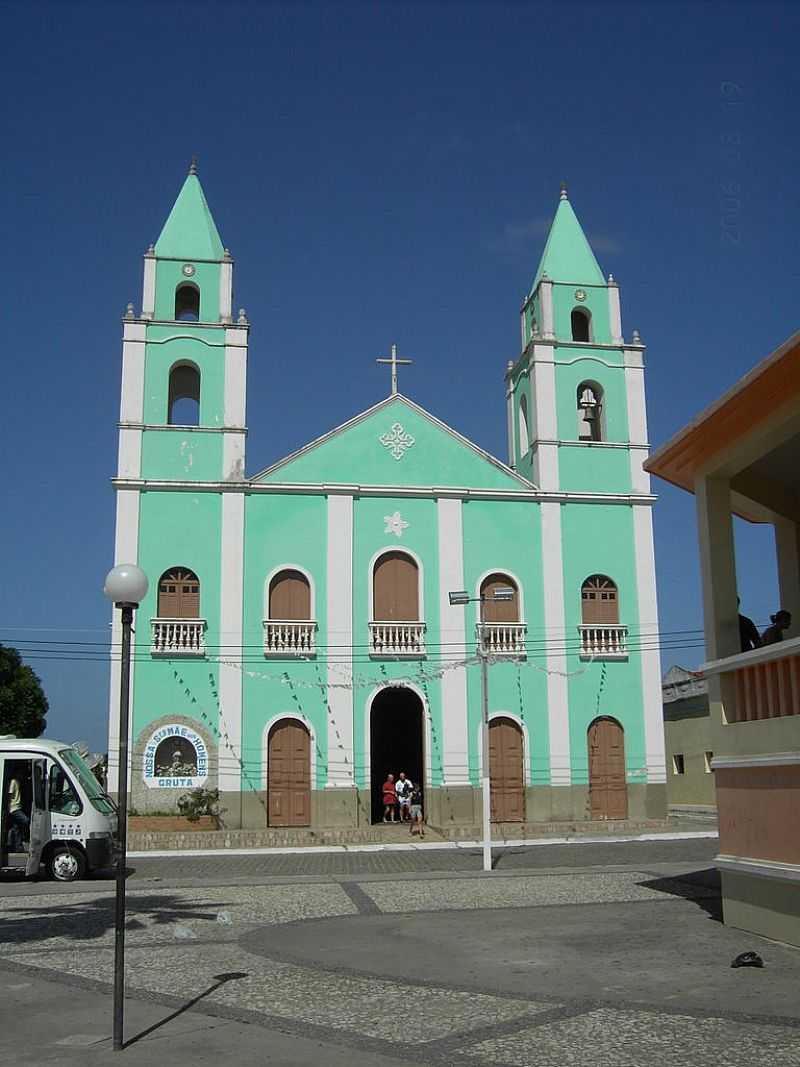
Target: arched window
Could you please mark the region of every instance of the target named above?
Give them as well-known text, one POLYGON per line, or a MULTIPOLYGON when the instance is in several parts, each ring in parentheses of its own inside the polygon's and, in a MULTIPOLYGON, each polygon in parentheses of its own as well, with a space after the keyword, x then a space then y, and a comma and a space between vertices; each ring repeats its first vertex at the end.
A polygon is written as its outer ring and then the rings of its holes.
POLYGON ((520 611, 519 594, 516 582, 507 575, 502 573, 492 573, 482 581, 480 588, 480 594, 483 599, 483 618, 486 623, 520 623, 520 611), (511 588, 515 591, 513 598, 509 600, 493 600, 493 595, 498 588, 511 588))
POLYGON ((268 595, 269 620, 292 621, 305 621, 311 619, 311 592, 309 582, 305 575, 296 570, 287 569, 279 572, 270 580, 268 595))
POLYGON ((593 575, 584 581, 581 591, 582 607, 582 624, 587 625, 617 625, 619 621, 619 613, 618 592, 616 584, 609 578, 603 575, 593 575))
POLYGON ((165 572, 159 580, 158 593, 158 617, 170 619, 195 619, 200 617, 200 583, 194 572, 182 567, 175 567, 165 572))
POLYGON ((572 340, 580 342, 589 342, 591 338, 590 335, 590 314, 585 308, 575 308, 571 313, 571 324, 572 340))
POLYGON ((200 424, 200 392, 201 378, 199 370, 192 364, 180 363, 172 367, 169 378, 168 425, 195 426, 200 424))
POLYGON ((524 456, 528 451, 530 447, 530 436, 528 418, 527 397, 523 394, 520 398, 519 407, 519 452, 520 456, 524 456))
POLYGON ((373 621, 409 622, 419 620, 419 574, 417 565, 414 559, 402 552, 392 551, 381 556, 375 564, 373 575, 373 621))
POLYGON ((175 319, 181 321, 198 321, 200 313, 200 290, 195 284, 185 283, 177 287, 175 295, 175 319))
POLYGON ((597 383, 585 381, 580 383, 577 389, 577 423, 578 439, 582 441, 602 441, 604 436, 603 431, 604 412, 603 407, 603 391, 597 383))

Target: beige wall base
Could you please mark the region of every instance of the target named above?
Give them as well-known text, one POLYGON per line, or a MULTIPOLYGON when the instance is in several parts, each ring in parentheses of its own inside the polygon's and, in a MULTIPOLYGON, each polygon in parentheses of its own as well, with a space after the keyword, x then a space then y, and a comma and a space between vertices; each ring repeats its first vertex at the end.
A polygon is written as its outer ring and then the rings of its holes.
POLYGON ((724 870, 721 874, 724 922, 730 926, 800 947, 800 883, 724 870))

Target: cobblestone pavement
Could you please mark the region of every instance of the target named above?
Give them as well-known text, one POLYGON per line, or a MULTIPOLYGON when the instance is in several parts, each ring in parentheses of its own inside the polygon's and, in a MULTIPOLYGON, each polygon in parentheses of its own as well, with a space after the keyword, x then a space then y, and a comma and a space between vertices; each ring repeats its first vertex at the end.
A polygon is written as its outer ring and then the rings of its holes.
MULTIPOLYGON (((420 876, 400 866, 327 881, 323 870, 293 881, 285 870, 264 875, 243 886, 250 857, 238 857, 216 876, 199 868, 207 884, 197 885, 192 859, 175 860, 188 882, 180 887, 143 881, 161 867, 139 868, 129 887, 127 977, 130 994, 178 1006, 196 998, 205 1015, 249 1022, 323 1046, 308 1062, 325 1063, 325 1048, 397 1057, 414 1064, 536 1065, 540 1067, 660 1067, 680 1059, 730 1067, 761 1062, 780 1067, 800 1064, 800 952, 734 931, 718 923, 718 887, 708 860, 714 842, 658 843, 636 847, 637 865, 614 863, 620 853, 603 849, 603 866, 590 866, 595 845, 559 846, 546 869, 545 848, 521 854, 528 866, 501 868, 489 876, 428 867, 420 876), (755 946, 768 961, 764 970, 731 970, 729 961, 741 950, 755 946)), ((0 889, 0 968, 30 975, 48 975, 89 988, 107 989, 113 966, 113 885, 101 882, 65 887, 18 885, 0 889)), ((406 860, 415 854, 366 854, 358 859, 406 860)))

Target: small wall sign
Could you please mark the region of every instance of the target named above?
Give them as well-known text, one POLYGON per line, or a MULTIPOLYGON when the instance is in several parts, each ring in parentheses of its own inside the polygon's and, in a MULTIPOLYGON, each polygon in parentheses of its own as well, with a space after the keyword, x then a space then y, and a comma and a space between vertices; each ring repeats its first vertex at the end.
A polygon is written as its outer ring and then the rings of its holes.
POLYGON ((148 788, 187 789, 197 788, 207 781, 208 773, 208 755, 205 743, 200 735, 190 727, 182 724, 167 724, 154 731, 145 745, 143 761, 143 781, 148 788))

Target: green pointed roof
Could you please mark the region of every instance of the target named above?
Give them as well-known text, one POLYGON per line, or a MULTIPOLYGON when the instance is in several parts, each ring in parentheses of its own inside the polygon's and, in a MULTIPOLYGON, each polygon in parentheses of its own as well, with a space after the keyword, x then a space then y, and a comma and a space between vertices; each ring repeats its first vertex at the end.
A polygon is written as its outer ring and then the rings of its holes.
POLYGON ((173 258, 208 260, 222 260, 224 253, 224 248, 203 192, 193 164, 155 245, 156 255, 173 258))
POLYGON ((566 189, 562 187, 561 197, 534 280, 531 291, 535 290, 544 273, 551 281, 575 284, 605 284, 605 279, 593 252, 566 194, 566 189))

